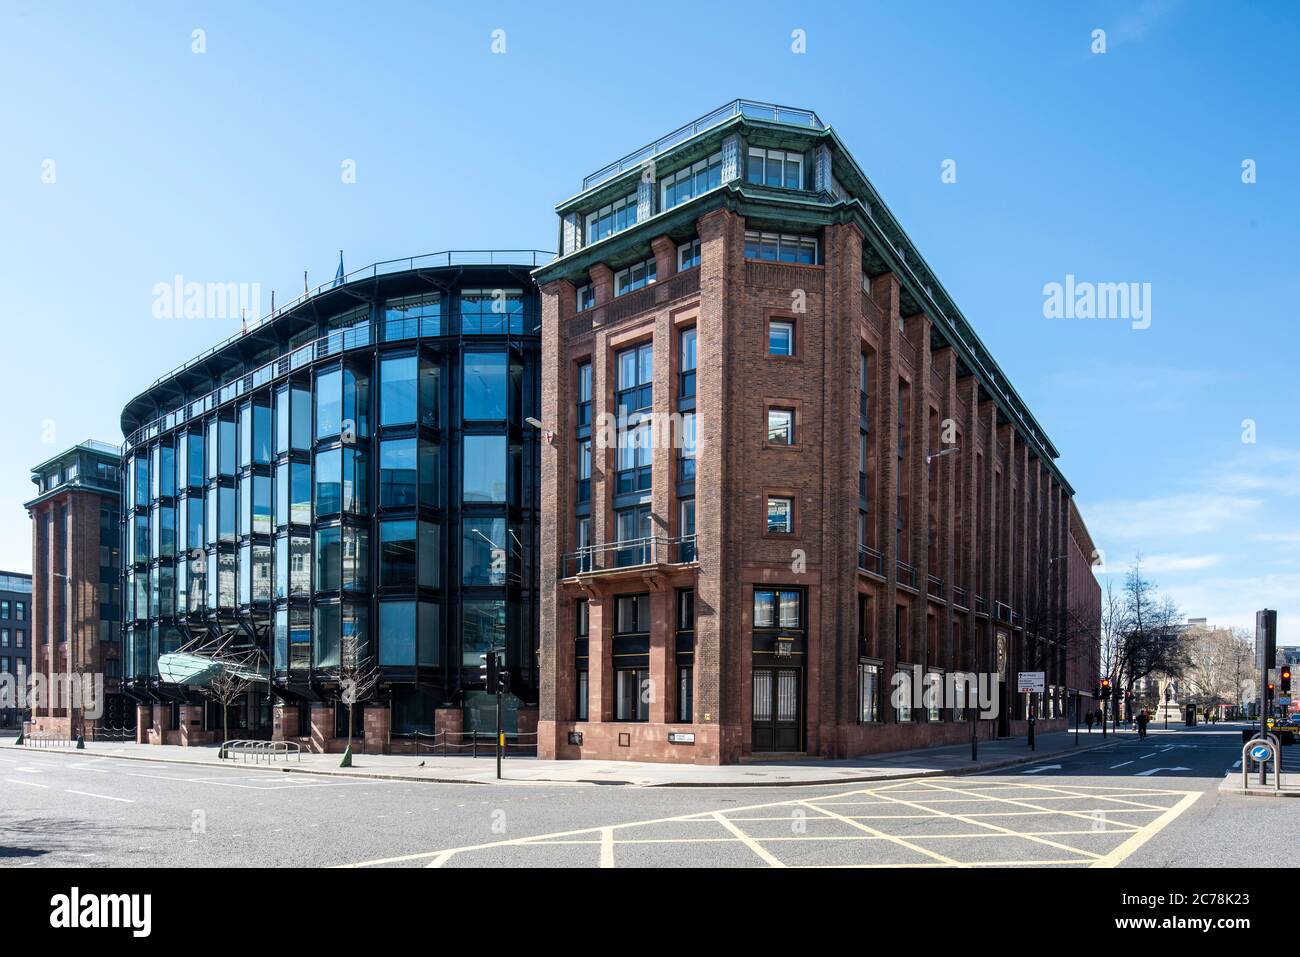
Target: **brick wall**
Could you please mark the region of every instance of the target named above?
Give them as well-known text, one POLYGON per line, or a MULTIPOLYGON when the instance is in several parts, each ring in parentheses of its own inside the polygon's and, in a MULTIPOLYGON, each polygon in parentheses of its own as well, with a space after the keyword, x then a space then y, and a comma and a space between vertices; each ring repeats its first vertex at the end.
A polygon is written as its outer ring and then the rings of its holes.
MULTIPOLYGON (((805 596, 805 643, 801 657, 803 752, 831 757, 968 740, 970 726, 953 720, 900 722, 889 700, 890 678, 901 661, 927 669, 993 671, 998 665, 996 634, 1005 631, 1004 696, 1022 665, 1044 660, 1050 686, 1075 682, 1066 648, 1028 643, 1022 633, 1036 600, 1038 620, 1069 598, 1065 574, 1050 561, 1069 544, 1070 497, 949 348, 931 349, 932 320, 924 314, 902 316, 904 299, 899 279, 887 273, 862 284, 863 237, 853 225, 829 225, 821 232, 822 265, 746 261, 743 216, 724 207, 705 214, 695 223, 702 249, 697 282, 673 276, 672 242, 661 236, 650 240, 659 268, 657 285, 610 303, 613 270, 601 263, 588 272, 597 296, 595 309, 574 315, 574 284, 557 280, 543 288, 543 420, 557 432, 554 445, 543 450, 540 754, 545 757, 595 757, 711 763, 736 761, 754 750, 752 673, 763 652, 754 647, 753 596, 755 587, 798 587, 805 596), (638 342, 653 342, 655 412, 676 410, 677 332, 692 324, 698 329, 696 519, 699 561, 577 574, 565 570, 563 555, 575 551, 576 369, 581 360, 593 363, 594 418, 613 408, 616 351, 638 342), (651 593, 650 675, 656 692, 646 723, 614 721, 613 616, 618 594, 651 593), (680 587, 695 588, 694 721, 675 724, 671 596, 680 587), (869 355, 868 512, 868 570, 858 568, 859 361, 869 355), (574 607, 578 598, 589 601, 589 720, 577 722, 574 607), (882 668, 880 722, 859 722, 859 649, 882 668), (770 404, 795 410, 796 441, 788 448, 767 443, 766 416, 770 404), (765 498, 776 493, 794 499, 794 534, 768 533, 765 498), (768 356, 768 322, 794 321, 797 345, 793 358, 768 356), (669 743, 669 733, 694 733, 694 744, 669 743), (960 450, 927 463, 947 443, 960 450)), ((598 544, 613 541, 614 448, 592 454, 592 538, 598 544)), ((678 509, 672 449, 654 449, 651 533, 674 536, 678 509)), ((984 735, 1015 730, 1019 711, 982 727, 984 735)), ((1043 731, 1064 724, 1058 719, 1039 723, 1043 731)))

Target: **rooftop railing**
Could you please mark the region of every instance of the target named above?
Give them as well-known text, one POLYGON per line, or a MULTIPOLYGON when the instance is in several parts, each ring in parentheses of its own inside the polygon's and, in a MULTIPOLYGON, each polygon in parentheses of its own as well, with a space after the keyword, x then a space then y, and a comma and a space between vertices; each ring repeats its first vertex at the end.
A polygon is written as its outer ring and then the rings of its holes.
POLYGON ((583 192, 638 166, 648 160, 687 140, 736 116, 743 116, 817 130, 826 128, 815 112, 744 99, 737 99, 680 127, 667 135, 583 178, 583 192))
POLYGON ((418 256, 377 262, 345 274, 341 279, 335 277, 281 305, 237 334, 231 336, 154 381, 150 390, 219 352, 261 326, 298 307, 309 300, 337 286, 365 279, 422 268, 440 268, 471 265, 514 265, 535 268, 549 262, 555 253, 539 250, 450 250, 418 256))

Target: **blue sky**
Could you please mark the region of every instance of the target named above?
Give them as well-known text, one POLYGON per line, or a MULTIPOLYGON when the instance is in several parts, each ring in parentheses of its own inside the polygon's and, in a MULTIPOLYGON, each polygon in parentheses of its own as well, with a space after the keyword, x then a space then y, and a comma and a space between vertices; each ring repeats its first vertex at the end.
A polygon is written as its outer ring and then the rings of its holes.
POLYGON ((145 384, 238 329, 238 320, 156 320, 151 287, 181 273, 188 281, 259 283, 282 300, 332 276, 341 247, 348 266, 450 248, 554 248, 553 203, 576 192, 583 175, 737 96, 812 108, 835 127, 1052 438, 1111 573, 1142 552, 1151 576, 1189 615, 1253 627, 1254 608, 1279 607, 1282 642, 1300 643, 1300 448, 1294 305, 1297 299, 1300 14, 1292 4, 1227 5, 1207 2, 686 4, 29 3, 7 0, 0 9, 0 294, 5 332, 3 446, 9 453, 0 481, 0 568, 29 569, 28 466, 87 436, 120 442, 119 410, 145 384), (1073 275, 1084 281, 1151 283, 1151 327, 1118 320, 1044 318, 1043 286, 1073 275), (1106 53, 1091 53, 1093 30, 1106 30, 1106 53), (341 163, 355 160, 356 183, 341 183, 341 163), (956 183, 941 182, 943 161, 956 161, 956 183), (505 30, 505 54, 491 52, 493 30, 505 30), (1257 183, 1241 182, 1245 159, 1256 162, 1257 183), (806 53, 792 52, 792 31, 805 31, 806 53), (206 53, 192 52, 194 30, 205 31, 206 53), (1242 442, 1245 419, 1255 422, 1255 442, 1242 442))

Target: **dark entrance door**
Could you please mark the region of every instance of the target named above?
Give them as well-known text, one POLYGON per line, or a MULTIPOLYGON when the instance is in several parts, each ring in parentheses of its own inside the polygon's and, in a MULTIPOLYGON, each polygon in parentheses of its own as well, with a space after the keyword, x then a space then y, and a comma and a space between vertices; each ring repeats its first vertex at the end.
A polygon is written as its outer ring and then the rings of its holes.
POLYGON ((794 752, 802 750, 801 672, 796 668, 754 668, 753 675, 752 751, 794 752))

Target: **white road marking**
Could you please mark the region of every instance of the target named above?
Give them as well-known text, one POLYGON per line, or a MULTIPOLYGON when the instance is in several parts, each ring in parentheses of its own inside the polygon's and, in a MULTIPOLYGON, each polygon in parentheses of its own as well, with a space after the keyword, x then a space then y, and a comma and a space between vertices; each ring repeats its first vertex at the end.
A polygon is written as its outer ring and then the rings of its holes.
POLYGON ((1134 763, 1131 759, 1130 761, 1121 762, 1121 763, 1110 767, 1109 769, 1114 769, 1128 765, 1134 763))
POLYGON ((118 797, 87 792, 71 789, 65 789, 65 793, 69 793, 120 802, 125 803, 134 803, 134 801, 129 799, 118 797))
POLYGON ((1035 774, 1043 771, 1055 769, 1061 769, 1062 765, 1058 764, 1054 764, 1050 765, 1040 765, 1021 772, 1023 774, 1035 774))
POLYGON ((41 784, 34 782, 17 779, 5 779, 7 783, 43 788, 48 788, 48 785, 41 784))
POLYGON ((1160 771, 1166 770, 1173 771, 1187 771, 1192 769, 1180 766, 1167 768, 1159 767, 1150 769, 1141 772, 1137 772, 1135 776, 1150 776, 1160 771))

